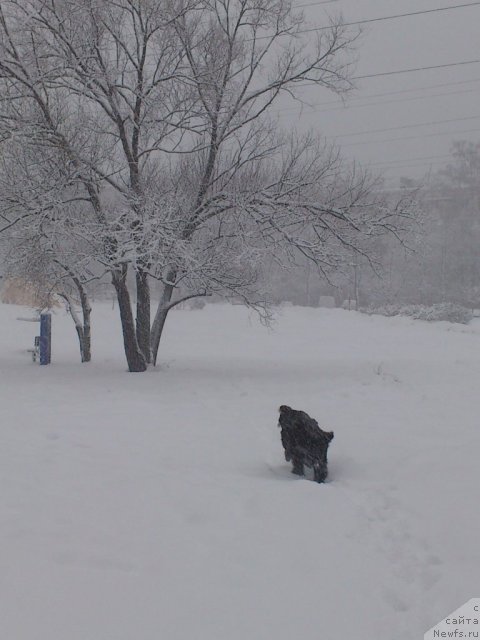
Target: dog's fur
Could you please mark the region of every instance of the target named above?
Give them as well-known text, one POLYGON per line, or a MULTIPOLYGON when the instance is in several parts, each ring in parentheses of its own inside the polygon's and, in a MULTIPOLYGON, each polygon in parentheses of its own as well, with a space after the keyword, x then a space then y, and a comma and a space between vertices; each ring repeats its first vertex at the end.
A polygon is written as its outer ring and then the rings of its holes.
POLYGON ((334 436, 334 432, 326 432, 321 429, 316 421, 303 411, 295 410, 285 405, 279 407, 280 415, 278 425, 281 429, 281 438, 285 453, 285 459, 292 462, 293 467, 292 473, 299 475, 304 475, 304 466, 314 469, 314 481, 321 483, 325 481, 328 472, 327 463, 327 452, 329 444, 334 436))

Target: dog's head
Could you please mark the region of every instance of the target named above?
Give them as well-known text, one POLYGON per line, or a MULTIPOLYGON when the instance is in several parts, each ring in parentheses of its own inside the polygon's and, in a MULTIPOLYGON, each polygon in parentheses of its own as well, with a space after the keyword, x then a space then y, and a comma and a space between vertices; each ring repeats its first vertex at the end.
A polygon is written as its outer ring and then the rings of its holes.
POLYGON ((282 418, 287 418, 289 414, 293 411, 289 406, 285 405, 281 405, 279 408, 279 414, 280 414, 278 426, 280 428, 282 428, 282 418))
MULTIPOLYGON (((279 420, 278 427, 283 428, 291 428, 296 426, 298 419, 310 421, 311 423, 312 419, 308 415, 301 411, 297 411, 286 405, 281 405, 279 408, 280 415, 279 420)), ((324 439, 328 444, 334 439, 334 432, 327 432, 320 429, 324 439)), ((313 421, 316 426, 319 424, 313 421)))

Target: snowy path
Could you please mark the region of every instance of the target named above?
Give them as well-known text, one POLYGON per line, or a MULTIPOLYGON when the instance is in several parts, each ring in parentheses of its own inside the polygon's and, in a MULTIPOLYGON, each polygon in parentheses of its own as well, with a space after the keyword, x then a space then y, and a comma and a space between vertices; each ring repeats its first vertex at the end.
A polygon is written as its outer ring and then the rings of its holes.
POLYGON ((477 592, 480 566, 478 496, 480 330, 475 326, 430 325, 405 319, 372 318, 335 310, 286 309, 273 332, 267 332, 238 307, 210 307, 198 312, 177 311, 168 326, 161 369, 141 375, 124 374, 116 317, 107 306, 97 306, 93 317, 95 362, 87 366, 78 365, 73 328, 61 313, 54 320, 54 365, 45 369, 31 364, 22 349, 30 344, 35 327, 14 320, 25 311, 0 305, 0 424, 2 445, 0 449, 0 635, 7 640, 274 640, 309 637, 324 640, 420 639, 426 629, 477 592), (284 460, 275 423, 280 403, 307 410, 336 435, 331 447, 330 482, 321 486, 292 476, 284 460))

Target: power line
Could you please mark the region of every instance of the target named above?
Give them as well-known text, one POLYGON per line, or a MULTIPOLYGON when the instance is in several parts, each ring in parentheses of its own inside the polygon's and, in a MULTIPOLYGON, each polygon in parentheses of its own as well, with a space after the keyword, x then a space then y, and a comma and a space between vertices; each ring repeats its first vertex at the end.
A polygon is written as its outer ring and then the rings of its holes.
MULTIPOLYGON (((378 77, 409 73, 427 70, 444 68, 458 66, 475 64, 480 62, 480 59, 474 59, 476 60, 462 61, 456 62, 439 65, 434 65, 393 71, 383 72, 351 77, 352 80, 364 79, 378 77)), ((316 84, 314 83, 308 83, 311 84, 316 84)))
POLYGON ((342 147, 358 146, 368 144, 382 144, 390 142, 404 141, 411 140, 416 140, 433 137, 439 137, 447 135, 454 136, 458 136, 464 134, 479 132, 480 128, 475 128, 475 129, 456 131, 439 132, 435 133, 428 134, 424 134, 412 136, 406 136, 399 138, 394 138, 375 140, 360 141, 351 143, 342 143, 342 147))
MULTIPOLYGON (((470 7, 480 6, 480 1, 427 10, 411 12, 344 23, 344 26, 352 26, 397 19, 470 7)), ((429 70, 478 64, 480 60, 459 61, 440 65, 435 65, 367 74, 351 78, 356 80, 419 72, 429 70)), ((400 130, 425 126, 443 124, 451 122, 458 122, 476 119, 480 116, 471 116, 473 117, 458 118, 440 121, 414 124, 349 134, 343 134, 335 137, 345 137, 366 134, 400 130)), ((480 131, 480 129, 469 129, 471 130, 453 131, 404 137, 380 141, 366 141, 348 144, 344 146, 352 146, 358 144, 381 143, 449 135, 460 135, 480 131)), ((390 165, 390 169, 399 169, 403 166, 416 167, 425 165, 411 164, 426 160, 437 161, 429 164, 439 164, 438 160, 443 156, 428 156, 421 158, 413 158, 409 160, 397 160, 375 163, 371 165, 390 165), (409 165, 401 165, 402 162, 409 162, 409 165)), ((447 96, 458 94, 449 92, 434 95, 418 96, 400 101, 404 102, 415 100, 447 96)), ((423 90, 427 88, 421 88, 368 96, 365 98, 382 97, 423 90)), ((379 104, 388 104, 395 101, 386 101, 367 104, 348 105, 346 109, 364 106, 375 106, 379 104)), ((443 86, 453 86, 459 84, 468 84, 469 80, 457 83, 445 83, 434 85, 428 88, 437 88, 443 86)), ((344 109, 346 107, 338 107, 338 102, 331 101, 327 103, 321 103, 315 107, 323 105, 334 104, 336 108, 320 110, 325 111, 344 109)), ((330 4, 333 0, 325 0, 320 2, 305 3, 297 6, 313 6, 319 4, 330 4)), ((298 33, 307 33, 329 29, 329 26, 302 30, 298 33)), ((461 93, 470 93, 476 90, 472 89, 461 93)), ((451 158, 448 154, 443 158, 451 158)), ((316 83, 306 83, 302 86, 316 83)))
MULTIPOLYGON (((467 3, 419 11, 367 19, 356 21, 340 23, 342 27, 352 26, 391 20, 427 14, 441 12, 458 9, 472 7, 480 5, 480 1, 467 3)), ((296 34, 308 33, 331 29, 333 25, 327 25, 329 26, 315 27, 298 30, 296 34)), ((256 40, 268 39, 273 36, 266 35, 264 36, 258 36, 256 40)), ((304 5, 296 5, 299 6, 310 6, 306 4, 304 5)), ((319 2, 313 4, 323 4, 319 2)), ((328 1, 323 3, 328 4, 328 1)))
MULTIPOLYGON (((372 94, 350 98, 348 102, 355 102, 372 98, 379 98, 424 91, 431 89, 470 84, 480 82, 480 78, 476 78, 471 80, 451 82, 447 83, 439 83, 416 88, 406 89, 389 92, 372 94)), ((366 106, 368 105, 350 105, 340 106, 340 102, 337 100, 331 100, 310 105, 307 103, 294 107, 290 107, 274 110, 276 113, 291 111, 297 111, 305 106, 311 108, 312 110, 317 107, 328 106, 332 105, 336 107, 340 110, 356 107, 366 106)), ((428 95, 426 96, 419 96, 418 98, 438 97, 433 95, 428 95)), ((383 103, 379 102, 374 104, 388 104, 388 102, 383 103)), ((471 91, 478 91, 475 89, 471 91)), ((447 95, 451 94, 443 94, 447 95)))
MULTIPOLYGON (((391 104, 396 104, 415 101, 448 96, 456 96, 471 93, 478 93, 479 88, 461 91, 440 93, 436 94, 429 94, 422 96, 418 96, 407 98, 373 102, 369 103, 338 106, 333 107, 324 109, 315 109, 316 105, 305 109, 304 113, 309 114, 323 113, 335 111, 341 111, 345 112, 350 110, 364 107, 379 106, 391 104)), ((299 111, 299 106, 287 109, 279 110, 276 112, 285 111, 299 111)))
MULTIPOLYGON (((404 89, 391 92, 382 93, 378 94, 371 94, 363 97, 352 98, 352 100, 357 100, 381 97, 387 97, 389 96, 426 90, 466 84, 470 84, 475 82, 479 82, 480 78, 473 78, 475 79, 443 83, 439 83, 432 85, 428 85, 421 87, 408 89, 404 89)), ((319 103, 319 107, 325 104, 338 104, 338 101, 330 101, 323 103, 319 103)))
MULTIPOLYGON (((403 18, 441 12, 458 9, 472 7, 480 5, 480 1, 454 5, 437 8, 405 13, 367 19, 342 23, 342 26, 352 26, 378 22, 403 18)), ((332 26, 324 26, 320 27, 314 27, 307 29, 298 31, 298 33, 306 33, 330 29, 332 26)))
MULTIPOLYGON (((393 160, 381 161, 370 163, 366 163, 370 166, 387 165, 404 164, 410 162, 415 162, 429 160, 452 159, 452 154, 444 154, 442 155, 438 155, 419 157, 399 159, 393 160)), ((392 168, 396 168, 393 165, 392 168)))
MULTIPOLYGON (((432 65, 428 66, 383 72, 358 76, 353 76, 350 80, 368 79, 378 77, 388 76, 401 74, 405 74, 427 70, 440 69, 451 67, 470 65, 479 63, 480 59, 476 59, 472 60, 453 62, 440 65, 432 65)), ((312 81, 307 82, 298 82, 297 87, 315 86, 318 84, 312 81)))
POLYGON ((305 3, 297 4, 292 5, 293 8, 302 7, 306 7, 322 5, 327 4, 336 3, 340 1, 341 0, 319 0, 321 1, 305 3))
POLYGON ((423 96, 419 96, 407 98, 375 102, 357 105, 347 106, 343 108, 319 110, 320 113, 335 110, 341 110, 365 107, 377 106, 402 103, 441 97, 462 95, 470 93, 478 93, 479 88, 461 91, 440 93, 436 94, 428 94, 423 96))
POLYGON ((292 4, 293 8, 302 7, 307 7, 321 5, 329 4, 339 1, 337 0, 323 0, 323 1, 307 3, 297 4, 293 5, 292 4))
POLYGON ((454 118, 445 120, 417 123, 409 125, 403 125, 394 127, 356 132, 336 135, 330 137, 335 138, 340 138, 371 134, 374 133, 382 133, 390 131, 402 130, 411 128, 415 128, 434 125, 443 124, 454 122, 458 122, 474 120, 480 118, 480 114, 475 116, 473 116, 458 118, 454 118))

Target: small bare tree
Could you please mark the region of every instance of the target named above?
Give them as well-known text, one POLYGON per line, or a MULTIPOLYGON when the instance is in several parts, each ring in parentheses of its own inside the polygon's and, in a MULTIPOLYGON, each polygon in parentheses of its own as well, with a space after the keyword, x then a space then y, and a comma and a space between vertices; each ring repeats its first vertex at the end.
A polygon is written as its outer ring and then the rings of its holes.
POLYGON ((18 140, 10 140, 9 145, 4 143, 0 163, 0 189, 2 196, 0 203, 0 217, 2 223, 0 239, 4 247, 5 272, 7 276, 18 278, 44 292, 42 306, 49 306, 56 295, 64 299, 74 322, 78 336, 82 362, 89 362, 91 358, 90 304, 87 286, 95 277, 90 268, 92 248, 71 232, 84 211, 82 199, 75 196, 75 190, 71 186, 71 178, 64 166, 58 166, 56 155, 50 157, 41 149, 32 148, 18 140), (76 310, 77 303, 81 308, 82 320, 76 310))

